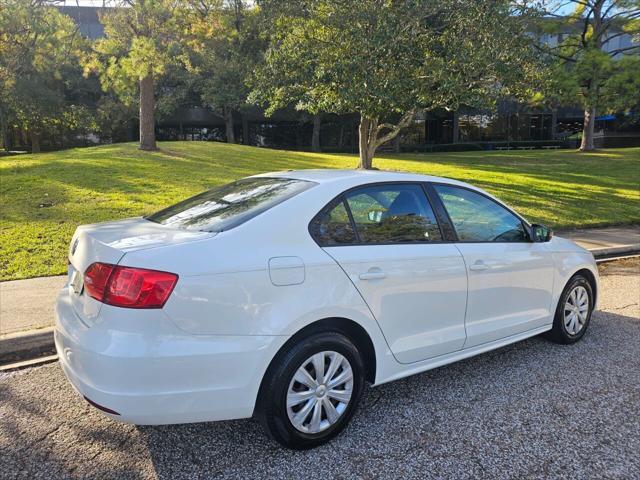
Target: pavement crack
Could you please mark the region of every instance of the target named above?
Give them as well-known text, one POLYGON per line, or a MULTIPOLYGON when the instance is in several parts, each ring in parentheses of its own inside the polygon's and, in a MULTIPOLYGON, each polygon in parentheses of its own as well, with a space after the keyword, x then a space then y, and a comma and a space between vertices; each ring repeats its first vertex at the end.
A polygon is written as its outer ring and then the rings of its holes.
POLYGON ((54 428, 50 430, 42 436, 38 438, 32 442, 27 446, 27 450, 34 446, 46 440, 51 436, 57 432, 62 428, 62 424, 61 424, 59 425, 58 425, 54 428))
POLYGON ((620 307, 616 307, 608 309, 609 310, 617 311, 619 310, 623 310, 630 307, 639 305, 639 303, 638 302, 634 302, 620 307))
MULTIPOLYGON (((85 459, 86 464, 89 464, 99 456, 105 452, 101 450, 98 450, 98 451, 86 460, 85 459)), ((67 473, 70 474, 74 473, 80 465, 84 465, 82 464, 71 465, 67 470, 67 473)))
MULTIPOLYGON (((91 455, 88 459, 84 461, 86 463, 81 464, 77 464, 72 466, 68 468, 67 473, 72 474, 77 470, 79 466, 89 464, 94 460, 101 455, 105 453, 105 449, 98 448, 98 450, 95 454, 91 455)), ((127 435, 121 440, 117 443, 115 447, 115 451, 118 451, 128 443, 131 438, 127 435)))

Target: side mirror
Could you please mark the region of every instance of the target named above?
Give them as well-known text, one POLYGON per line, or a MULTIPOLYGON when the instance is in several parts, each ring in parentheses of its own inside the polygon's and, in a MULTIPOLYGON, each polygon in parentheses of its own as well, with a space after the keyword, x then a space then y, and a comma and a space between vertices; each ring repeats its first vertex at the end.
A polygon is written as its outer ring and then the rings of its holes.
POLYGON ((543 225, 537 224, 533 224, 531 227, 531 238, 533 242, 549 242, 553 236, 553 232, 550 228, 543 225))

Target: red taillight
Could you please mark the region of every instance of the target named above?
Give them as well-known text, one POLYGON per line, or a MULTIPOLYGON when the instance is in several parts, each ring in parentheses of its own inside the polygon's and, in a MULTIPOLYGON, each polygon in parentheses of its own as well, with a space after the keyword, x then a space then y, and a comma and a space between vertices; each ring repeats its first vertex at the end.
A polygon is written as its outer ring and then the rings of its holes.
POLYGON ((132 308, 160 308, 164 305, 171 293, 178 279, 177 275, 172 273, 138 268, 99 263, 94 263, 86 269, 84 281, 87 294, 99 301, 113 306, 132 308))
POLYGON ((84 287, 88 295, 102 302, 105 294, 107 283, 115 267, 114 265, 101 263, 94 263, 89 266, 85 272, 84 281, 84 287))

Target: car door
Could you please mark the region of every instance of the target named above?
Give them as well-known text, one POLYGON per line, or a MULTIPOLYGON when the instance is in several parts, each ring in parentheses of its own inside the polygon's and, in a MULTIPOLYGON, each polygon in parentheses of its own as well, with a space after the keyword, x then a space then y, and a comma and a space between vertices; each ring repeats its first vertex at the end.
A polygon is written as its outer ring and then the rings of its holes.
POLYGON ((396 359, 403 363, 410 363, 460 350, 466 339, 464 322, 467 288, 466 270, 462 256, 453 243, 444 242, 438 223, 421 184, 415 183, 370 184, 350 190, 329 205, 312 221, 311 232, 318 243, 343 269, 360 293, 378 322, 396 359))
POLYGON ((468 299, 465 325, 467 334, 466 348, 490 342, 528 331, 548 324, 552 322, 553 257, 544 243, 535 243, 529 240, 528 228, 518 216, 504 206, 479 192, 463 187, 445 184, 434 184, 433 188, 447 212, 457 236, 456 246, 463 255, 468 273, 468 299))

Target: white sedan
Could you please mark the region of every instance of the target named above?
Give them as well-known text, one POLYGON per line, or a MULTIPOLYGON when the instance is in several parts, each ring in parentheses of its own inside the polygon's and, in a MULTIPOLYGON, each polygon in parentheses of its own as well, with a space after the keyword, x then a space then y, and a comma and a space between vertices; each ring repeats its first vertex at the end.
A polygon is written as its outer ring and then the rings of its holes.
POLYGON ((598 276, 593 255, 568 240, 554 237, 545 226, 533 225, 486 192, 456 180, 392 172, 309 170, 261 174, 212 189, 147 217, 78 227, 69 250, 69 281, 57 299, 55 339, 61 366, 78 393, 111 418, 136 424, 166 424, 257 417, 275 440, 288 447, 300 449, 316 446, 339 434, 352 417, 367 383, 377 385, 424 371, 543 333, 553 341, 569 344, 583 337, 596 303, 598 276))

